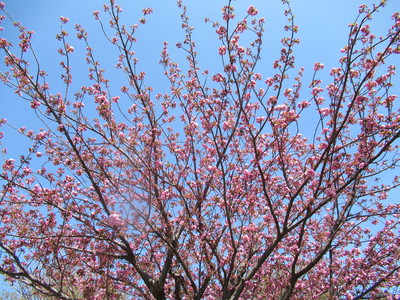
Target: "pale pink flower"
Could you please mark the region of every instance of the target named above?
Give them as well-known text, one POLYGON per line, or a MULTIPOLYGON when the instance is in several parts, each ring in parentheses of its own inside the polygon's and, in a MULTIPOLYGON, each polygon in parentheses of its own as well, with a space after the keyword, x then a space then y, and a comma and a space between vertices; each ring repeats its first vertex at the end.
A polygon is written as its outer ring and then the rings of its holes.
POLYGON ((322 116, 326 116, 330 114, 330 109, 328 108, 321 108, 320 107, 319 112, 322 116))
POLYGON ((213 81, 218 82, 223 82, 225 79, 223 75, 221 74, 217 74, 213 76, 212 79, 213 81))
POLYGON ((225 27, 221 26, 215 31, 220 35, 225 35, 223 34, 227 33, 227 31, 225 27))
POLYGON ((298 107, 303 109, 309 106, 310 104, 311 103, 305 100, 304 100, 302 101, 299 103, 298 102, 298 107))
POLYGON ((328 188, 325 192, 328 197, 331 198, 336 198, 337 196, 336 191, 334 189, 330 188, 328 188))
POLYGON ((315 63, 314 66, 314 70, 316 71, 320 70, 324 68, 324 64, 319 63, 315 63))
POLYGON ((270 78, 272 77, 268 78, 265 80, 265 82, 268 86, 272 86, 274 82, 274 78, 270 78))
POLYGON ((235 72, 237 71, 237 67, 234 65, 230 64, 225 66, 225 71, 228 72, 235 72))
POLYGON ((222 55, 226 54, 227 48, 224 46, 220 46, 218 50, 219 54, 222 55))
POLYGON ((65 24, 70 20, 66 17, 61 16, 60 19, 63 24, 65 24))
POLYGON ((74 47, 70 46, 72 45, 66 44, 66 51, 67 53, 71 53, 74 52, 74 47))
POLYGON ((257 15, 258 11, 253 5, 250 5, 248 9, 247 8, 247 13, 252 16, 253 16, 257 15))
POLYGON ((276 111, 283 111, 287 110, 287 105, 285 104, 280 104, 282 105, 277 105, 275 108, 276 111))
POLYGON ((15 160, 13 159, 8 159, 3 166, 3 170, 8 171, 6 170, 10 170, 14 168, 14 164, 15 160))
POLYGON ((269 105, 273 105, 277 103, 277 97, 275 96, 271 96, 269 99, 267 104, 269 105))
POLYGON ((118 213, 114 212, 115 213, 111 213, 109 217, 108 223, 110 226, 121 227, 125 224, 125 222, 118 213))
POLYGON ((238 47, 237 51, 239 52, 237 53, 244 53, 245 52, 245 48, 243 46, 239 46, 241 47, 238 47))
POLYGON ((153 9, 151 8, 146 8, 142 10, 142 11, 144 15, 148 15, 152 13, 153 11, 153 9))
POLYGON ((355 103, 359 105, 360 105, 365 102, 368 101, 368 98, 364 96, 357 96, 355 100, 355 103))
POLYGON ((35 109, 39 107, 40 106, 40 102, 36 100, 32 100, 30 104, 31 108, 35 109))
POLYGON ((312 169, 307 169, 306 173, 306 177, 309 178, 313 178, 315 175, 315 171, 312 169))
POLYGON ((100 19, 99 18, 99 16, 100 12, 98 11, 94 11, 93 14, 96 20, 100 19))

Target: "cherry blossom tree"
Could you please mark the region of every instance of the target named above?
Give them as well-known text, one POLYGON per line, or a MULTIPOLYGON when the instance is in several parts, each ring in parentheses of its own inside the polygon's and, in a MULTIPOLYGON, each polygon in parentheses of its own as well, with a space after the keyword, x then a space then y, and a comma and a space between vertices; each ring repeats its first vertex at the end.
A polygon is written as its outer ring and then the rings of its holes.
MULTIPOLYGON (((399 223, 400 204, 388 194, 400 184, 395 174, 399 163, 400 113, 393 87, 395 82, 395 62, 400 52, 400 13, 393 13, 391 26, 381 38, 372 34, 369 23, 386 4, 385 0, 373 6, 360 5, 357 20, 349 26, 348 38, 337 65, 322 83, 324 64, 316 62, 308 79, 304 69, 296 66, 294 52, 299 43, 298 28, 287 0, 282 0, 287 21, 281 49, 270 73, 258 67, 263 51, 264 20, 252 4, 246 11, 235 11, 232 0, 227 0, 220 21, 206 19, 221 44, 209 53, 220 57, 221 65, 208 69, 201 67, 186 7, 178 0, 185 39, 176 46, 185 59, 175 61, 166 42, 162 51, 160 63, 171 90, 163 93, 146 84, 146 77, 164 74, 144 74, 134 50, 137 46, 135 36, 153 9, 146 8, 136 25, 122 24, 122 9, 112 0, 101 11, 94 12, 105 37, 115 51, 116 71, 124 74, 125 82, 107 77, 100 62, 112 58, 96 57, 85 28, 75 25, 77 40, 67 34, 73 30, 66 17, 61 17, 61 30, 59 34, 63 89, 52 88, 52 78, 42 69, 31 42, 33 32, 13 20, 1 1, 2 21, 11 21, 19 33, 19 45, 1 38, 0 47, 5 57, 0 79, 21 98, 29 100, 33 115, 44 123, 43 129, 16 128, 14 133, 28 144, 23 155, 12 157, 3 146, 0 200, 0 272, 12 282, 21 282, 40 294, 61 299, 304 299, 394 299, 399 285, 400 253, 399 223), (77 88, 70 62, 80 47, 85 49, 89 80, 77 88)), ((3 141, 12 125, 1 119, 3 141)))

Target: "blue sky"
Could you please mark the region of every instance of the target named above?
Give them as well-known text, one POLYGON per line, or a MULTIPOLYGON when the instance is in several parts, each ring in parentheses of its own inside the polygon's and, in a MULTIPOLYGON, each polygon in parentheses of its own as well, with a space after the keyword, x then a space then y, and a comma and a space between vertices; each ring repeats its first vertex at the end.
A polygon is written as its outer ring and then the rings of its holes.
MULTIPOLYGON (((33 44, 43 68, 50 74, 50 85, 57 88, 59 84, 58 75, 60 71, 58 64, 60 58, 57 52, 59 45, 54 37, 60 28, 59 16, 69 17, 70 23, 64 28, 71 33, 70 43, 78 50, 83 44, 73 38, 74 32, 73 25, 78 22, 86 28, 97 57, 107 70, 107 65, 111 66, 116 62, 109 60, 110 54, 107 42, 101 33, 99 25, 93 18, 92 11, 101 10, 103 1, 95 0, 7 0, 3 0, 9 13, 25 26, 35 31, 33 44)), ((345 0, 292 0, 291 4, 295 17, 295 22, 300 28, 299 36, 302 44, 296 48, 297 68, 304 66, 310 73, 305 73, 305 85, 311 78, 306 76, 311 74, 314 62, 320 62, 326 65, 326 73, 337 64, 340 54, 339 49, 346 44, 348 29, 347 24, 353 22, 357 15, 359 5, 364 3, 368 4, 373 1, 345 0)), ((134 24, 141 15, 141 8, 154 7, 154 13, 148 17, 148 23, 142 27, 138 34, 137 53, 140 60, 139 66, 146 71, 148 84, 160 89, 164 90, 162 68, 158 63, 163 41, 170 42, 173 57, 177 59, 182 52, 178 52, 173 45, 182 40, 183 33, 180 27, 179 11, 175 4, 175 0, 122 0, 118 2, 124 10, 125 22, 134 24)), ((210 24, 203 24, 204 17, 209 17, 213 20, 221 20, 221 7, 226 4, 227 0, 185 0, 192 23, 195 27, 195 39, 199 46, 200 64, 205 68, 214 66, 219 63, 217 52, 218 45, 216 36, 210 24)), ((278 57, 282 35, 282 26, 285 20, 283 13, 284 7, 279 0, 239 0, 232 3, 236 8, 236 15, 244 15, 248 6, 254 4, 259 10, 259 15, 266 18, 266 37, 262 64, 265 68, 267 77, 273 61, 278 57)), ((33 116, 28 102, 22 101, 4 86, 0 84, 0 118, 5 118, 16 127, 34 125, 33 116)), ((400 11, 400 1, 391 0, 372 25, 372 31, 383 35, 390 24, 390 16, 396 11, 400 11)), ((0 36, 16 42, 17 32, 6 22, 0 36)), ((72 61, 73 71, 86 69, 86 65, 77 54, 72 61)), ((7 147, 16 152, 20 146, 19 141, 9 137, 5 141, 10 143, 7 147)), ((80 85, 78 80, 87 81, 87 73, 74 73, 75 81, 80 85)), ((0 282, 0 291, 6 289, 5 283, 0 282)), ((5 70, 1 64, 0 71, 5 70)))
MULTIPOLYGON (((58 63, 60 58, 56 51, 60 44, 56 41, 55 36, 60 28, 59 16, 69 17, 70 23, 64 28, 71 33, 71 43, 77 50, 84 45, 73 39, 74 31, 73 25, 80 22, 89 33, 91 43, 100 62, 109 70, 115 61, 109 61, 110 54, 107 42, 101 34, 99 26, 92 16, 94 10, 101 10, 103 1, 95 0, 78 1, 48 0, 33 1, 23 0, 5 0, 6 8, 13 17, 35 32, 33 43, 42 67, 52 76, 51 85, 57 87, 60 69, 58 63)), ((311 72, 314 62, 323 62, 326 66, 325 73, 335 66, 340 55, 339 50, 345 43, 348 30, 347 24, 354 21, 359 5, 373 1, 325 0, 291 0, 296 23, 300 28, 299 36, 302 44, 296 48, 297 68, 303 66, 311 72)), ((125 22, 136 23, 141 14, 141 8, 151 6, 155 11, 148 19, 148 23, 138 31, 138 42, 136 51, 140 59, 140 66, 148 73, 147 82, 150 86, 159 84, 162 70, 158 63, 163 40, 170 42, 173 57, 177 58, 181 53, 177 52, 173 46, 182 39, 183 33, 180 27, 179 11, 175 4, 175 0, 140 0, 136 1, 120 0, 120 4, 124 10, 125 22)), ((203 67, 211 67, 219 63, 217 52, 216 36, 210 24, 204 24, 203 19, 207 16, 214 20, 220 20, 221 14, 220 8, 228 2, 225 0, 185 0, 192 23, 195 27, 195 39, 199 47, 200 62, 203 67)), ((279 0, 242 0, 233 2, 236 8, 237 15, 244 15, 247 7, 253 3, 260 11, 259 16, 266 16, 266 27, 263 59, 261 63, 267 71, 279 54, 282 25, 285 20, 283 13, 284 7, 279 0)), ((9 91, 0 85, 0 94, 7 95, 7 99, 2 99, 0 103, 2 118, 15 119, 16 123, 27 120, 19 117, 26 105, 9 100, 9 91), (20 114, 14 114, 17 106, 20 114)), ((390 15, 400 8, 398 0, 391 0, 379 16, 379 20, 374 21, 372 29, 382 34, 390 22, 390 15)), ((0 34, 8 39, 16 41, 16 31, 5 24, 5 31, 0 34)), ((75 54, 72 64, 75 71, 85 63, 75 54)), ((74 79, 79 78, 75 72, 74 79)), ((86 74, 82 74, 85 80, 86 74)))

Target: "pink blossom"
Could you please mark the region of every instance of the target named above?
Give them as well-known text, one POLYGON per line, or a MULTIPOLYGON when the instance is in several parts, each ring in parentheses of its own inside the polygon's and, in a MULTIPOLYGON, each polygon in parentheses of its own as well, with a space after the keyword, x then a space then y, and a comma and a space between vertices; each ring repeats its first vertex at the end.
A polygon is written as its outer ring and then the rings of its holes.
POLYGON ((219 54, 221 55, 225 55, 226 54, 227 48, 224 46, 220 46, 218 50, 219 54))
POLYGON ((31 105, 30 103, 31 108, 36 109, 40 106, 40 102, 36 100, 31 101, 31 105))
POLYGON ((144 15, 148 15, 152 13, 153 11, 153 9, 151 8, 146 8, 142 10, 142 11, 144 15))
POLYGON ((326 100, 322 97, 317 97, 315 100, 316 104, 320 105, 326 100))
POLYGON ((341 68, 332 68, 330 72, 331 77, 332 76, 340 74, 342 70, 341 68))
POLYGON ((293 90, 289 88, 285 90, 283 94, 285 97, 289 97, 291 94, 293 90))
POLYGON ((240 33, 244 32, 247 28, 247 20, 245 19, 241 21, 237 26, 236 30, 239 34, 240 33))
POLYGON ((85 106, 83 102, 74 102, 73 105, 73 107, 77 109, 82 108, 85 106))
POLYGON ((384 83, 387 79, 387 76, 385 75, 383 75, 379 77, 376 79, 376 81, 379 85, 380 84, 384 83))
POLYGON ((366 4, 363 4, 359 6, 359 13, 363 13, 367 11, 368 7, 366 4))
POLYGON ((331 112, 329 108, 320 108, 319 111, 322 116, 328 116, 330 113, 331 112))
POLYGON ((265 121, 265 117, 257 117, 256 119, 256 123, 261 123, 265 121))
POLYGON ((370 33, 369 27, 370 26, 366 25, 364 26, 359 30, 363 33, 365 34, 363 35, 369 35, 370 33))
POLYGON ((60 19, 63 24, 65 24, 70 20, 66 17, 61 16, 60 19))
MULTIPOLYGON (((392 84, 396 81, 395 66, 389 66, 398 43, 399 14, 386 37, 374 39, 362 16, 352 27, 338 65, 327 83, 314 74, 325 67, 317 62, 309 79, 301 66, 294 67, 293 46, 298 43, 290 9, 285 10, 289 34, 282 37, 283 48, 271 62, 277 69, 259 62, 263 54, 264 20, 255 18, 257 11, 252 4, 243 18, 232 22, 234 7, 224 6, 222 23, 209 22, 222 44, 203 46, 221 58, 217 61, 198 59, 192 29, 182 0, 178 0, 184 37, 177 46, 183 48, 171 57, 166 42, 160 56, 165 81, 155 71, 145 75, 145 67, 138 63, 141 53, 134 53, 137 24, 128 27, 115 0, 110 0, 105 8, 110 24, 103 24, 115 55, 99 59, 88 45, 80 66, 79 55, 64 56, 74 51, 64 38, 68 33, 60 32, 64 87, 49 89, 50 76, 36 67, 41 65, 34 55, 17 53, 31 49, 31 32, 16 22, 16 50, 0 38, 0 46, 5 50, 3 83, 35 108, 25 124, 5 129, 8 138, 1 140, 0 235, 2 252, 0 269, 14 280, 34 278, 36 287, 47 287, 49 277, 55 289, 45 289, 49 296, 67 298, 71 296, 70 285, 85 299, 116 299, 125 293, 133 299, 175 298, 178 288, 181 299, 222 299, 231 296, 238 299, 287 299, 356 298, 372 286, 377 288, 366 295, 370 298, 388 298, 398 283, 394 272, 398 266, 398 232, 400 204, 391 200, 391 189, 399 185, 397 147, 399 138, 400 118, 392 84), (68 89, 69 70, 85 73, 90 79, 84 86, 68 89), (28 128, 31 117, 43 121, 45 130, 28 128), (102 69, 116 62, 117 72, 102 69), (4 144, 15 142, 8 154, 4 144), (249 36, 241 34, 247 27, 249 36)), ((77 24, 78 38, 86 39, 86 32, 77 24)), ((143 9, 141 23, 152 9, 143 9)), ((92 14, 98 19, 99 11, 92 14)))
POLYGON ((325 190, 326 195, 330 198, 334 198, 337 197, 337 193, 336 192, 333 188, 329 188, 325 190))
POLYGON ((225 27, 221 26, 215 31, 220 35, 223 35, 227 33, 227 31, 225 27))
POLYGON ((223 128, 224 130, 228 130, 232 128, 234 124, 233 122, 225 121, 223 124, 223 128))
POLYGON ((71 53, 74 52, 74 47, 70 46, 72 45, 66 44, 66 51, 67 53, 71 53))
POLYGON ((299 104, 298 102, 298 107, 303 109, 309 106, 310 106, 310 102, 309 102, 305 100, 301 101, 299 104))
POLYGON ((315 171, 312 169, 307 169, 306 173, 306 177, 309 178, 314 178, 315 174, 315 171))
POLYGON ((324 64, 319 63, 315 63, 314 66, 314 70, 316 71, 320 70, 324 68, 324 64))
POLYGON ((102 103, 107 103, 108 101, 107 102, 107 97, 104 95, 99 95, 95 97, 95 103, 104 104, 102 103))
POLYGON ((248 9, 247 8, 247 13, 252 16, 253 16, 257 15, 258 11, 253 5, 250 5, 248 9))
POLYGON ((386 105, 386 106, 390 105, 396 100, 397 96, 398 95, 390 95, 388 96, 387 97, 385 101, 386 105))
POLYGON ((275 110, 278 111, 286 111, 288 108, 286 104, 281 104, 276 106, 275 105, 275 110))
POLYGON ((319 93, 323 91, 323 89, 319 87, 315 87, 311 90, 313 91, 311 92, 313 96, 315 96, 319 95, 319 93))
POLYGON ((11 44, 6 40, 7 39, 2 38, 0 38, 0 48, 5 48, 11 44))
POLYGON ((47 133, 48 132, 42 131, 35 136, 35 140, 38 141, 43 140, 45 137, 46 139, 47 133))
POLYGON ((265 80, 265 82, 268 86, 272 86, 274 82, 274 78, 270 78, 272 77, 268 78, 265 80))
POLYGON ((3 170, 8 171, 13 169, 14 167, 15 160, 13 159, 10 159, 6 160, 6 161, 3 166, 3 170))
POLYGON ((271 96, 268 101, 267 104, 269 105, 273 105, 277 103, 277 97, 275 96, 271 96))
POLYGON ((99 20, 99 16, 100 12, 96 10, 96 11, 93 12, 93 16, 94 16, 96 20, 99 20))
POLYGON ((122 227, 125 223, 125 222, 121 217, 119 213, 115 212, 110 214, 108 222, 109 225, 115 227, 122 227))
POLYGON ((213 81, 218 82, 223 82, 225 79, 223 75, 221 74, 217 74, 213 76, 212 79, 213 81))
POLYGON ((253 80, 252 80, 247 84, 247 88, 250 89, 251 89, 255 88, 256 84, 257 83, 253 80))
POLYGON ((231 6, 225 6, 222 8, 223 14, 223 20, 228 21, 229 19, 233 19, 235 16, 234 12, 233 14, 234 8, 231 6))
POLYGON ((368 98, 364 96, 357 96, 355 100, 355 103, 359 105, 363 104, 364 102, 368 101, 368 98))
POLYGON ((245 48, 243 46, 239 46, 237 50, 239 54, 240 53, 244 53, 245 52, 245 48))
POLYGON ((28 167, 24 167, 23 169, 23 173, 26 175, 28 175, 32 173, 32 170, 28 167))
POLYGON ((262 78, 262 74, 258 73, 256 73, 253 75, 253 79, 256 80, 261 80, 262 78))
POLYGON ((324 142, 325 143, 322 143, 318 145, 318 149, 322 150, 327 148, 328 146, 328 144, 324 142))
POLYGON ((225 71, 228 72, 236 72, 237 68, 235 65, 231 64, 225 66, 225 71))
POLYGON ((354 78, 358 77, 360 73, 358 73, 360 72, 356 70, 352 70, 350 71, 350 75, 353 79, 354 78))

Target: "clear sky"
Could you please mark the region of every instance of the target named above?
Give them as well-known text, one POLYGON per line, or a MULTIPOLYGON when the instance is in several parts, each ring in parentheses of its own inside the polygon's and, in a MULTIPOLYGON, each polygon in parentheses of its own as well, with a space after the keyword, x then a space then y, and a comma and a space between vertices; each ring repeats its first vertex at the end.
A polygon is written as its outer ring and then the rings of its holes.
MULTIPOLYGON (((59 16, 69 17, 70 23, 64 28, 71 33, 70 43, 78 50, 84 45, 75 39, 73 25, 80 22, 87 30, 97 58, 106 67, 114 64, 116 57, 110 55, 109 48, 97 22, 93 19, 92 12, 96 10, 102 11, 102 4, 107 1, 91 0, 3 0, 9 13, 17 20, 36 32, 32 42, 42 66, 51 76, 49 80, 51 86, 58 87, 60 68, 58 64, 60 57, 57 53, 59 45, 54 37, 60 28, 59 16)), ((345 45, 349 29, 347 25, 355 20, 359 5, 364 3, 369 4, 374 1, 346 0, 292 0, 291 4, 295 17, 295 22, 300 28, 299 36, 302 42, 295 51, 297 59, 296 68, 303 66, 311 72, 306 74, 305 85, 311 78, 306 75, 311 73, 314 62, 320 62, 326 65, 326 73, 337 64, 340 54, 339 49, 345 45)), ((173 45, 182 40, 183 34, 180 24, 179 13, 174 0, 117 0, 123 9, 126 23, 134 24, 140 16, 141 7, 153 7, 155 11, 148 19, 148 23, 142 27, 138 34, 137 53, 140 60, 139 66, 147 72, 147 84, 164 90, 162 70, 158 63, 163 41, 170 42, 173 57, 177 58, 182 52, 177 51, 173 45)), ((216 36, 210 24, 203 24, 204 17, 209 17, 213 20, 221 20, 221 8, 229 1, 223 0, 185 0, 189 15, 195 28, 195 39, 199 45, 200 65, 205 68, 210 68, 219 63, 217 52, 218 45, 216 36)), ((282 25, 285 20, 283 13, 284 7, 279 0, 239 0, 233 2, 237 15, 244 15, 248 6, 254 4, 259 10, 259 16, 266 17, 266 39, 262 63, 267 77, 273 61, 278 57, 282 35, 282 25)), ((33 116, 28 103, 17 98, 4 86, 0 84, 0 118, 5 118, 18 127, 33 125, 33 116)), ((376 31, 378 35, 383 35, 391 23, 390 16, 395 12, 400 10, 400 0, 389 0, 388 5, 372 24, 372 32, 376 31)), ((71 63, 74 71, 83 70, 82 74, 73 72, 76 83, 80 80, 87 82, 86 64, 76 54, 71 63)), ((16 42, 17 32, 6 22, 0 36, 16 42)), ((20 146, 18 140, 10 140, 9 136, 6 141, 11 141, 10 150, 16 151, 20 146)), ((6 284, 0 281, 0 291, 6 289, 6 284)), ((4 66, 0 65, 0 71, 4 71, 4 66)))
MULTIPOLYGON (((54 38, 60 28, 59 16, 69 17, 70 23, 64 28, 71 33, 70 43, 78 50, 84 45, 73 38, 74 32, 73 25, 80 22, 87 30, 96 55, 105 68, 114 64, 115 60, 110 51, 107 42, 101 34, 99 26, 92 16, 94 10, 102 10, 103 1, 95 0, 42 0, 38 1, 24 0, 3 0, 7 9, 15 19, 20 21, 27 27, 35 31, 33 43, 43 69, 53 76, 50 81, 51 86, 57 87, 60 68, 58 64, 60 57, 56 51, 60 45, 54 38)), ((314 62, 323 62, 326 66, 326 74, 333 67, 338 65, 337 61, 340 56, 339 50, 346 42, 349 23, 354 21, 360 4, 374 2, 370 0, 290 0, 296 23, 300 28, 299 36, 302 42, 295 50, 297 60, 296 67, 304 67, 311 72, 314 62)), ((155 11, 148 19, 148 23, 139 30, 136 51, 140 60, 140 65, 147 73, 147 84, 155 86, 159 85, 162 70, 158 63, 163 40, 170 42, 171 50, 175 50, 173 46, 182 39, 183 33, 180 27, 179 11, 174 0, 118 0, 124 11, 125 22, 133 24, 137 22, 141 8, 151 6, 155 11)), ((219 63, 217 52, 216 36, 210 24, 204 24, 203 19, 207 16, 214 20, 221 20, 221 7, 226 4, 227 0, 186 0, 191 21, 195 28, 195 38, 199 47, 200 60, 201 66, 209 68, 219 63)), ((266 16, 266 27, 264 49, 262 64, 267 71, 279 54, 282 25, 285 20, 283 13, 284 7, 279 0, 242 0, 233 2, 236 8, 237 15, 244 15, 247 7, 253 3, 260 11, 259 16, 266 16)), ((25 117, 20 118, 26 103, 17 103, 9 99, 9 92, 1 85, 0 91, 3 96, 0 103, 1 118, 14 119, 18 124, 25 121, 25 117), (19 114, 15 114, 17 106, 19 114)), ((400 10, 400 1, 390 0, 388 6, 381 12, 379 20, 374 21, 372 29, 383 35, 390 22, 390 15, 394 12, 400 10)), ((72 62, 75 84, 81 73, 86 80, 85 64, 78 55, 74 55, 72 62)), ((0 34, 6 38, 14 41, 18 34, 5 23, 5 30, 0 34)), ((174 51, 173 56, 178 57, 182 52, 174 51)))

